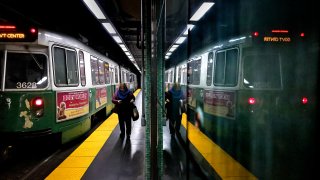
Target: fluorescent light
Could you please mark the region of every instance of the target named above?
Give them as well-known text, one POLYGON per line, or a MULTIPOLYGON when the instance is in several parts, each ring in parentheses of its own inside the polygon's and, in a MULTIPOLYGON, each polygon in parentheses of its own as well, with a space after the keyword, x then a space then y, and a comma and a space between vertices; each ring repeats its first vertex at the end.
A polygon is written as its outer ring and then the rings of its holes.
POLYGON ((121 48, 126 47, 124 44, 119 44, 119 45, 121 48))
POLYGON ((118 43, 122 43, 122 41, 119 36, 112 36, 114 40, 118 43))
POLYGON ((165 56, 165 59, 169 59, 169 56, 165 56))
POLYGON ((176 48, 171 47, 169 51, 169 52, 173 52, 176 48))
POLYGON ((181 44, 185 41, 186 37, 179 37, 177 41, 174 43, 178 44, 181 44))
POLYGON ((125 47, 121 47, 124 52, 127 52, 129 50, 125 47))
POLYGON ((180 45, 174 44, 176 45, 172 45, 173 48, 176 48, 180 45))
POLYGON ((213 2, 204 2, 200 7, 190 19, 190 21, 197 21, 201 19, 202 17, 214 4, 213 2))
POLYGON ((99 7, 94 0, 83 0, 83 1, 94 15, 95 15, 97 19, 106 19, 105 15, 103 13, 99 7))
POLYGON ((165 55, 168 56, 172 55, 172 52, 169 52, 165 55))
POLYGON ((190 30, 191 31, 194 27, 194 25, 190 24, 188 24, 186 29, 183 33, 183 35, 188 35, 188 30, 190 30))
POLYGON ((116 34, 116 32, 112 25, 109 23, 102 23, 105 29, 111 34, 116 34))
POLYGON ((125 52, 125 53, 128 57, 130 54, 129 52, 125 52))

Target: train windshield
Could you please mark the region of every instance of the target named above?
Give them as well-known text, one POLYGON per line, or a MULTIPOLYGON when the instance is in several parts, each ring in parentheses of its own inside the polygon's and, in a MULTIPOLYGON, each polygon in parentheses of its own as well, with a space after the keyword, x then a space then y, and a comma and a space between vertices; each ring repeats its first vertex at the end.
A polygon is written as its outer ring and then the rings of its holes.
POLYGON ((262 54, 258 54, 254 55, 251 55, 245 56, 244 60, 243 69, 243 82, 244 86, 248 88, 263 89, 277 89, 281 88, 280 64, 280 60, 279 55, 275 54, 268 54, 260 55, 262 54))
POLYGON ((16 53, 8 52, 7 55, 6 67, 5 84, 5 89, 41 89, 47 87, 48 83, 47 70, 47 58, 44 54, 26 53, 16 53))

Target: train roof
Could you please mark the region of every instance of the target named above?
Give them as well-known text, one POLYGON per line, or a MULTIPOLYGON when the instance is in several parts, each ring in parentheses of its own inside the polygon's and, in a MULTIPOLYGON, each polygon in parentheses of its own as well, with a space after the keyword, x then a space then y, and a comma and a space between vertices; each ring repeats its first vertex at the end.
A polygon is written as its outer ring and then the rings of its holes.
POLYGON ((80 49, 89 53, 102 59, 106 59, 115 63, 117 63, 113 60, 112 60, 106 56, 95 50, 90 47, 82 42, 68 35, 62 34, 64 33, 59 33, 43 29, 39 29, 38 31, 38 35, 37 44, 43 45, 45 46, 49 46, 50 43, 54 42, 54 43, 68 46, 80 49))

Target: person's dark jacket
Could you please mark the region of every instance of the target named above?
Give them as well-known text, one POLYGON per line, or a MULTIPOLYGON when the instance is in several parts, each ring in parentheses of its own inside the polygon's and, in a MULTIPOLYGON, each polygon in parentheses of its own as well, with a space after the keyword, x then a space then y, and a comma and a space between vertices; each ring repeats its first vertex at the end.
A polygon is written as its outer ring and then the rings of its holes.
POLYGON ((114 95, 112 99, 112 102, 116 105, 115 110, 116 108, 116 113, 121 114, 122 117, 127 117, 131 116, 132 110, 132 104, 135 99, 135 97, 131 91, 130 90, 124 91, 126 92, 121 92, 119 89, 114 95))

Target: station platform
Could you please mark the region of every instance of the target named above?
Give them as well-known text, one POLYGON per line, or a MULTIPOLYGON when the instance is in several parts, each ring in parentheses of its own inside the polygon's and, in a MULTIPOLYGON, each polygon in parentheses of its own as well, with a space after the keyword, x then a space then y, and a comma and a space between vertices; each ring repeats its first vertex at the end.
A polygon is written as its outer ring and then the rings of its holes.
MULTIPOLYGON (((123 141, 120 137, 120 129, 118 123, 118 118, 117 114, 111 114, 80 146, 76 149, 53 171, 44 179, 50 180, 65 179, 93 179, 97 180, 102 179, 132 179, 139 180, 145 179, 145 127, 141 126, 141 118, 136 121, 132 121, 132 130, 130 139, 124 138, 123 141)), ((164 172, 163 179, 185 179, 189 176, 194 177, 191 179, 202 179, 196 177, 201 177, 200 172, 196 170, 189 170, 194 167, 187 165, 188 161, 183 145, 179 143, 179 137, 177 136, 172 137, 169 132, 168 123, 167 126, 163 126, 163 154, 164 172)), ((135 93, 136 99, 135 103, 140 113, 142 112, 142 96, 138 89, 135 93)))
MULTIPOLYGON (((113 113, 76 149, 56 168, 44 179, 50 180, 63 179, 93 179, 97 180, 108 179, 132 179, 139 180, 145 179, 145 161, 146 157, 145 148, 145 127, 141 126, 141 117, 136 121, 132 121, 132 130, 130 138, 120 139, 120 129, 118 123, 118 115, 113 113)), ((195 180, 206 179, 258 179, 249 172, 213 142, 190 123, 187 120, 186 114, 183 114, 181 128, 179 133, 173 136, 170 135, 168 120, 163 127, 163 180, 189 179, 195 180)), ((140 113, 142 112, 142 94, 139 90, 134 93, 136 97, 135 103, 140 113)))

